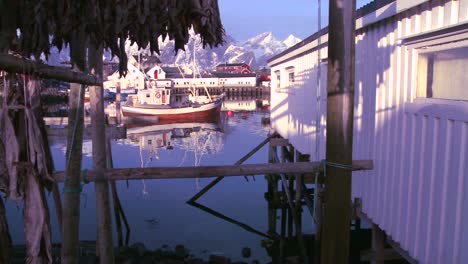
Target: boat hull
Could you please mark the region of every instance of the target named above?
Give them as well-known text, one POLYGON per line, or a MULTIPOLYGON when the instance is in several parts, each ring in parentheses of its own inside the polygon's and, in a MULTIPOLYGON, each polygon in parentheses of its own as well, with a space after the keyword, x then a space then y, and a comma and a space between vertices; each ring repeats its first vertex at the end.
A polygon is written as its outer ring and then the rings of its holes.
POLYGON ((211 103, 204 104, 197 107, 191 107, 169 108, 165 109, 137 106, 139 107, 131 106, 122 106, 122 112, 124 116, 128 117, 151 116, 157 116, 159 119, 159 121, 193 120, 197 120, 203 118, 215 117, 219 114, 222 104, 222 100, 218 100, 211 103))

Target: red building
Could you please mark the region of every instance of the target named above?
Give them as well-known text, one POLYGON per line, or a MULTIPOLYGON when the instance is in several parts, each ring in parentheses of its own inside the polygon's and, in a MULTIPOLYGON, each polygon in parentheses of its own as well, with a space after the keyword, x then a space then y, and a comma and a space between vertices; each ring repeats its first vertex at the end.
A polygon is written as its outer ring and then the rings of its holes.
POLYGON ((225 63, 227 64, 220 64, 216 66, 216 72, 224 73, 239 74, 247 74, 251 73, 250 67, 248 64, 244 63, 235 63, 231 64, 225 63))

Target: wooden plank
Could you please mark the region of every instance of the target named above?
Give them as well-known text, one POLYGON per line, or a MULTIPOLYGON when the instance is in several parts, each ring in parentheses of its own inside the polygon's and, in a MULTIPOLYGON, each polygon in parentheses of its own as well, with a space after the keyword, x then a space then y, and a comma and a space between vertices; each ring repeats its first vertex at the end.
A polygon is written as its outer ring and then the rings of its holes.
POLYGON ((287 146, 289 145, 289 141, 287 139, 279 138, 273 138, 271 139, 270 140, 270 145, 273 146, 287 146))
MULTIPOLYGON (((321 162, 297 162, 295 163, 252 164, 236 165, 206 166, 192 167, 166 167, 144 168, 131 168, 109 169, 104 170, 104 179, 111 180, 130 180, 153 179, 175 179, 198 178, 204 178, 219 177, 253 175, 276 174, 297 173, 312 174, 323 171, 323 166, 321 162)), ((86 180, 91 181, 95 181, 97 176, 95 171, 86 171, 86 180)), ((372 165, 371 161, 356 161, 358 170, 363 170, 365 163, 372 165)), ((55 172, 54 177, 58 182, 63 181, 65 172, 55 172)), ((369 165, 366 169, 373 169, 369 165)))
POLYGON ((410 256, 410 254, 399 245, 400 244, 394 241, 389 237, 387 237, 387 243, 407 261, 412 264, 415 264, 420 263, 417 260, 410 256))
POLYGON ((0 53, 0 70, 2 70, 13 73, 21 73, 19 74, 28 73, 34 75, 40 78, 52 79, 74 83, 78 83, 88 85, 102 85, 102 79, 92 75, 85 73, 77 71, 73 71, 67 67, 62 67, 52 66, 44 64, 39 63, 35 61, 29 60, 12 55, 8 54, 0 53))
MULTIPOLYGON (((326 160, 333 163, 351 165, 352 161, 353 126, 354 108, 355 28, 355 14, 356 0, 345 1, 339 0, 329 0, 329 30, 328 53, 327 114, 326 143, 326 160)), ((351 212, 351 171, 346 169, 327 165, 327 173, 325 181, 325 192, 323 205, 323 219, 321 228, 320 263, 349 263, 349 251, 351 212)))
POLYGON ((378 254, 374 251, 370 250, 361 252, 360 260, 363 261, 369 262, 373 262, 380 261, 378 262, 394 260, 399 260, 404 259, 396 251, 391 248, 385 248, 378 254))
MULTIPOLYGON (((127 131, 126 127, 122 126, 107 126, 106 129, 106 134, 107 138, 114 139, 126 139, 127 137, 127 131)), ((51 138, 66 138, 68 129, 66 128, 49 128, 47 129, 48 137, 51 138)), ((91 139, 92 137, 92 128, 90 127, 86 127, 83 131, 83 139, 91 139)))

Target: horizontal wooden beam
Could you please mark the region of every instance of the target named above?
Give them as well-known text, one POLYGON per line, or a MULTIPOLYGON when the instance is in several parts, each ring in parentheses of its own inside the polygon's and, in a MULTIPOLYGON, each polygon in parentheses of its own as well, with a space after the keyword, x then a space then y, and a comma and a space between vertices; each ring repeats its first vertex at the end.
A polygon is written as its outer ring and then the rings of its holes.
MULTIPOLYGON (((187 167, 166 167, 144 168, 130 168, 106 169, 103 174, 105 180, 130 180, 153 179, 172 179, 195 178, 206 178, 224 176, 238 176, 253 175, 276 174, 295 173, 312 174, 323 170, 322 162, 297 162, 295 163, 278 163, 256 164, 233 165, 211 166, 187 167)), ((360 166, 356 166, 357 170, 369 169, 373 169, 372 161, 355 161, 360 166), (368 166, 363 166, 366 162, 368 166)), ((97 174, 93 171, 87 171, 86 176, 86 181, 96 181, 97 174)), ((59 182, 64 180, 65 172, 56 172, 53 177, 59 182)))
POLYGON ((12 73, 27 74, 36 76, 40 78, 53 79, 73 83, 78 83, 87 85, 91 85, 102 86, 103 80, 95 76, 88 74, 76 72, 72 71, 70 68, 64 67, 52 66, 45 64, 39 63, 35 61, 29 60, 22 58, 9 54, 0 53, 0 70, 12 73))
MULTIPOLYGON (((373 161, 371 160, 354 160, 352 164, 352 171, 372 170, 373 168, 373 161)), ((304 177, 304 183, 309 184, 315 184, 315 174, 306 174, 304 177)), ((319 184, 324 182, 324 175, 319 175, 321 176, 318 179, 319 184)), ((322 173, 323 171, 323 166, 322 166, 320 171, 318 172, 322 173)))
POLYGON ((289 141, 287 139, 281 138, 271 138, 270 141, 270 145, 273 146, 287 146, 289 145, 289 141))
POLYGON ((376 261, 380 261, 399 260, 404 258, 397 252, 392 248, 385 248, 378 253, 372 250, 362 251, 360 256, 360 260, 362 261, 371 262, 376 261))

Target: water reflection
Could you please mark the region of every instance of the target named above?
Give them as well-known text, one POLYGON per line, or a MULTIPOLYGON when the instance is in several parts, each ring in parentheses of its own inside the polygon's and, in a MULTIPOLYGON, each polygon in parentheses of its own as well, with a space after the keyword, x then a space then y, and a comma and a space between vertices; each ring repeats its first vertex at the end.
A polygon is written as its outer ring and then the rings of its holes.
MULTIPOLYGON (((225 135, 222 129, 220 118, 213 120, 206 120, 206 123, 174 123, 164 124, 144 125, 132 123, 127 125, 127 139, 124 140, 123 144, 131 146, 138 146, 139 150, 140 168, 146 168, 150 166, 160 166, 164 163, 156 163, 160 158, 161 152, 179 150, 183 151, 183 155, 176 166, 200 166, 205 155, 213 155, 222 151, 225 140, 225 135), (193 164, 189 163, 187 158, 189 155, 193 156, 193 164)), ((143 186, 142 192, 144 196, 148 195, 145 180, 142 180, 143 186)), ((200 189, 200 181, 196 179, 197 189, 200 189)))
MULTIPOLYGON (((195 255, 206 258, 215 252, 229 257, 234 260, 242 260, 241 251, 242 247, 252 248, 252 257, 245 262, 251 262, 256 259, 263 263, 270 261, 267 251, 260 245, 264 236, 246 231, 238 226, 215 217, 207 212, 186 204, 189 199, 201 188, 207 185, 213 179, 202 179, 198 182, 190 179, 178 180, 151 180, 131 182, 120 181, 116 183, 122 206, 132 230, 130 244, 141 241, 150 249, 159 248, 166 244, 172 247, 178 244, 184 244, 195 255)), ((257 108, 253 111, 240 111, 226 110, 221 112, 219 119, 195 123, 155 124, 128 124, 127 139, 111 140, 113 163, 115 168, 161 167, 227 165, 231 165, 266 138, 270 130, 268 126, 262 125, 261 119, 269 114, 266 105, 263 109, 256 99, 257 108)), ((267 221, 268 207, 263 196, 268 184, 262 177, 246 182, 243 177, 232 177, 225 180, 200 199, 200 204, 262 233, 268 232, 268 225, 267 221)), ((96 240, 96 216, 94 184, 86 184, 83 188, 80 222, 80 240, 96 240)), ((56 170, 64 170, 65 161, 64 155, 66 139, 55 139, 52 149, 56 170)), ((83 169, 92 169, 92 147, 90 139, 84 141, 83 169)), ((21 211, 16 209, 16 205, 7 203, 9 223, 22 223, 21 211)), ((21 224, 15 224, 10 227, 15 244, 24 244, 21 224)), ((269 159, 265 147, 245 163, 265 163, 269 159)), ((51 212, 54 242, 60 239, 54 211, 51 212)), ((114 105, 109 103, 111 110, 114 105)), ((250 104, 252 99, 246 99, 250 104)))

